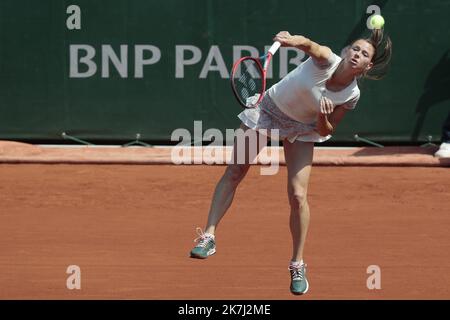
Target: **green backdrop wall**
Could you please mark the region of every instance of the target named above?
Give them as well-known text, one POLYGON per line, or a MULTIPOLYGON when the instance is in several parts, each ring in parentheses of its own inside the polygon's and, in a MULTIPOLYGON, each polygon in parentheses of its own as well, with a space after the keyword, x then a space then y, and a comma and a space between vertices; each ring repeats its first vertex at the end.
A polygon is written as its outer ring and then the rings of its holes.
MULTIPOLYGON (((260 53, 271 44, 273 35, 282 30, 304 35, 331 48, 337 53, 352 40, 368 34, 366 21, 373 12, 367 10, 370 5, 377 5, 386 20, 386 30, 394 42, 394 54, 389 75, 382 81, 366 81, 361 88, 362 95, 356 110, 348 114, 330 143, 338 144, 354 141, 354 134, 379 142, 404 143, 419 143, 431 136, 433 141, 439 141, 442 123, 450 111, 450 18, 450 1, 388 0, 381 1, 341 0, 306 1, 302 0, 192 0, 76 0, 72 1, 52 0, 1 0, 0 8, 0 139, 58 142, 64 132, 82 139, 98 142, 126 142, 134 139, 137 132, 146 141, 169 142, 172 132, 179 127, 193 131, 194 121, 202 121, 203 130, 210 128, 236 128, 239 124, 236 114, 242 110, 234 100, 229 84, 228 73, 236 56, 244 46, 251 46, 260 53), (79 22, 81 29, 71 29, 79 22), (76 11, 75 4, 80 10, 78 17, 76 11)), ((271 85, 303 59, 301 51, 281 50, 273 60, 273 75, 269 81, 271 85)))

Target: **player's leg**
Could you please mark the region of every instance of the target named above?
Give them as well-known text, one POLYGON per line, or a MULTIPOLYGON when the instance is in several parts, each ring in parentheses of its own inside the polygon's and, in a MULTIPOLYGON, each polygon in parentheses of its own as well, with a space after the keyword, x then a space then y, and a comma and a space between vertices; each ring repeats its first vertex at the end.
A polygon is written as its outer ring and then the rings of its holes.
POLYGON ((241 124, 241 129, 248 134, 249 139, 243 139, 235 138, 232 156, 233 161, 227 166, 223 175, 217 184, 214 191, 210 207, 206 228, 204 233, 198 227, 199 236, 197 246, 191 252, 191 256, 198 258, 205 258, 210 255, 215 253, 215 240, 214 235, 217 227, 220 221, 227 211, 233 200, 237 188, 239 184, 248 172, 250 165, 262 149, 268 143, 262 143, 261 139, 267 139, 255 132, 246 132, 252 130, 241 124))
MULTIPOLYGON (((233 161, 227 166, 223 175, 216 186, 213 196, 206 226, 205 231, 210 234, 214 234, 217 226, 223 216, 232 203, 236 190, 239 184, 248 172, 250 165, 265 145, 264 143, 260 143, 261 136, 255 133, 254 139, 241 140, 242 143, 246 144, 239 148, 236 138, 233 147, 232 157, 233 161), (250 146, 251 143, 256 144, 252 152, 250 146), (245 153, 239 160, 239 153, 243 152, 245 153)), ((249 129, 243 123, 240 128, 245 132, 249 129)))
POLYGON ((286 141, 284 143, 284 149, 288 175, 288 196, 290 207, 290 229, 292 238, 293 248, 291 262, 289 267, 291 274, 291 291, 296 294, 302 294, 307 292, 309 285, 306 279, 305 269, 306 265, 303 262, 303 252, 310 220, 310 213, 307 198, 307 192, 313 157, 314 143, 297 141, 293 143, 286 141))

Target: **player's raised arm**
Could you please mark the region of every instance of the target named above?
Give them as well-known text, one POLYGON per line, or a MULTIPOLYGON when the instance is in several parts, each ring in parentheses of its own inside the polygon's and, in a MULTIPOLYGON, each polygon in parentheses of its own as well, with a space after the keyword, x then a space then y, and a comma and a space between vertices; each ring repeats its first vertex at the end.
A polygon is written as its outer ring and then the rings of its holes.
POLYGON ((327 62, 332 53, 331 49, 325 46, 323 46, 303 36, 299 35, 292 35, 286 31, 281 31, 274 37, 273 41, 279 41, 282 46, 289 47, 294 47, 299 49, 303 51, 314 59, 318 62, 327 62))

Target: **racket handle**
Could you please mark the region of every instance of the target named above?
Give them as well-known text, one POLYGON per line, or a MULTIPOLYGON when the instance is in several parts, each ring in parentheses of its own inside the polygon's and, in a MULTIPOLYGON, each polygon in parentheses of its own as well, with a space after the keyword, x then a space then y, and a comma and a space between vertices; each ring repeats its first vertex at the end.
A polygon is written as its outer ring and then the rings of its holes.
POLYGON ((277 52, 281 45, 282 44, 278 41, 275 41, 268 51, 270 53, 273 55, 277 52))

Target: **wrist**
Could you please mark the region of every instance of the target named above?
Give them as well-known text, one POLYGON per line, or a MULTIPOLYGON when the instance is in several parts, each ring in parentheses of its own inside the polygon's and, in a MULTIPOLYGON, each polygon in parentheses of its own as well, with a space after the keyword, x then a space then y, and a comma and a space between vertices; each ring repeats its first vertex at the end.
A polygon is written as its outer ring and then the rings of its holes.
POLYGON ((327 120, 327 114, 326 114, 319 112, 318 115, 318 119, 323 120, 327 120))
POLYGON ((308 41, 310 40, 305 37, 300 35, 296 35, 294 41, 295 47, 302 47, 306 45, 307 45, 308 41))

